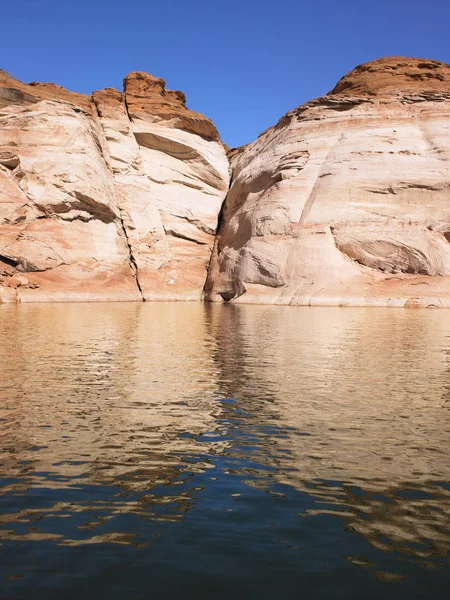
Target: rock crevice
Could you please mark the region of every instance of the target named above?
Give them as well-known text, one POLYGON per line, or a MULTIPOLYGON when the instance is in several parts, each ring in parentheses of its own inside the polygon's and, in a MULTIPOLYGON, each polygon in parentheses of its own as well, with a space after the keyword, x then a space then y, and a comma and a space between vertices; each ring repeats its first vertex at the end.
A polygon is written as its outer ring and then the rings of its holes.
POLYGON ((23 84, 0 70, 0 262, 8 274, 0 276, 0 301, 89 300, 198 300, 292 304, 450 306, 450 66, 433 60, 389 57, 361 65, 343 77, 330 93, 292 110, 250 144, 227 153, 211 120, 187 108, 184 93, 166 89, 165 81, 142 72, 131 73, 125 78, 123 92, 109 88, 86 95, 74 93, 53 84, 23 84), (32 283, 23 273, 33 272, 32 283))
POLYGON ((450 66, 436 61, 392 57, 359 66, 340 80, 330 93, 291 111, 249 145, 231 155, 233 174, 231 188, 226 200, 205 289, 207 299, 249 303, 426 306, 433 305, 450 306, 450 255, 447 237, 450 221, 450 66), (422 284, 424 297, 417 298, 417 286, 422 284))
POLYGON ((0 253, 8 267, 18 271, 34 271, 38 280, 35 288, 16 288, 13 297, 0 280, 0 301, 89 300, 193 300, 201 297, 217 225, 217 219, 229 182, 228 161, 216 130, 210 120, 186 108, 184 94, 165 89, 164 82, 146 74, 130 74, 125 80, 123 93, 108 87, 89 96, 70 92, 53 84, 24 84, 0 71, 0 253))

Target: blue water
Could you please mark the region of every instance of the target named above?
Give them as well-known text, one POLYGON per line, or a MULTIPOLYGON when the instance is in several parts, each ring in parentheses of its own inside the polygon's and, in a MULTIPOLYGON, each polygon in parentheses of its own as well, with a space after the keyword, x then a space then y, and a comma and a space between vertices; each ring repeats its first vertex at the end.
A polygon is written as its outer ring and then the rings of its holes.
POLYGON ((450 435, 450 312, 371 309, 341 309, 180 304, 35 305, 0 306, 0 437, 0 598, 5 599, 106 599, 194 597, 279 599, 302 598, 448 598, 450 590, 450 466, 448 458, 450 435))

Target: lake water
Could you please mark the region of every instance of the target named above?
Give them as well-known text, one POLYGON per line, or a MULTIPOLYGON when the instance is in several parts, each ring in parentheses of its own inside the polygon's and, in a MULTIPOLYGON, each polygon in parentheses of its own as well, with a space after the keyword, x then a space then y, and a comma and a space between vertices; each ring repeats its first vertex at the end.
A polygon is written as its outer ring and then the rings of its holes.
POLYGON ((128 304, 0 305, 0 599, 110 600, 184 598, 209 599, 447 599, 450 593, 450 311, 219 305, 213 304, 128 304))

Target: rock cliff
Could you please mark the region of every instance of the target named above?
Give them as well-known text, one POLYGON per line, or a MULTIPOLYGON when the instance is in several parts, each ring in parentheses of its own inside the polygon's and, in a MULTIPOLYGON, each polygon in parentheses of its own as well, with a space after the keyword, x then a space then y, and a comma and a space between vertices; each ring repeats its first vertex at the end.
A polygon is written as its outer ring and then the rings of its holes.
POLYGON ((359 66, 341 79, 330 93, 293 110, 251 144, 226 154, 212 121, 187 108, 184 93, 165 89, 165 81, 137 71, 125 77, 123 93, 109 87, 90 96, 70 92, 53 84, 23 84, 0 71, 0 301, 85 300, 201 300, 283 304, 430 306, 450 306, 450 65, 430 60, 389 57, 359 66))
POLYGON ((210 120, 186 108, 184 94, 166 90, 164 81, 143 73, 132 73, 124 80, 124 93, 111 89, 95 92, 90 96, 73 93, 53 84, 24 84, 0 71, 0 301, 200 299, 212 250, 218 217, 229 183, 228 161, 216 130, 210 120))
POLYGON ((208 299, 288 304, 439 306, 450 304, 450 66, 434 61, 393 57, 382 59, 358 67, 341 79, 331 92, 290 112, 257 139, 232 157, 233 181, 224 207, 222 222, 206 287, 208 299))

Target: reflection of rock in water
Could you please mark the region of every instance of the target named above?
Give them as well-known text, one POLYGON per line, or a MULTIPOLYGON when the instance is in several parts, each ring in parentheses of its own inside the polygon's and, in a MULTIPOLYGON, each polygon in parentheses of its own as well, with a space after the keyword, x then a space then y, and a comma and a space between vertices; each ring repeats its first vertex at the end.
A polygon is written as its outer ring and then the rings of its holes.
MULTIPOLYGON (((450 480, 450 467, 447 450, 449 436, 448 407, 442 398, 442 391, 450 382, 447 355, 441 351, 448 346, 450 322, 431 312, 403 312, 368 309, 352 310, 229 306, 220 311, 210 307, 210 331, 217 339, 216 359, 224 393, 233 398, 245 417, 233 421, 251 436, 249 446, 258 446, 258 461, 275 468, 271 476, 275 482, 292 486, 316 498, 317 508, 307 510, 305 515, 332 513, 345 519, 346 527, 367 537, 376 548, 393 549, 424 557, 434 553, 442 554, 450 550, 450 492, 438 483, 450 480)), ((271 480, 262 478, 248 484, 269 489, 271 480)), ((247 454, 245 443, 237 451, 247 454)))
MULTIPOLYGON (((308 519, 329 513, 341 520, 344 528, 360 533, 377 548, 398 550, 425 559, 431 554, 447 554, 450 543, 450 496, 440 483, 450 481, 450 465, 447 459, 449 405, 442 396, 450 381, 448 358, 450 320, 441 312, 406 312, 371 309, 332 309, 185 304, 65 305, 1 307, 0 392, 2 401, 0 429, 3 438, 0 475, 10 477, 1 494, 22 494, 30 488, 51 489, 48 503, 0 516, 0 528, 8 539, 54 539, 45 518, 91 512, 83 526, 89 534, 81 543, 104 541, 128 543, 124 533, 108 539, 97 535, 102 521, 124 513, 157 520, 180 520, 198 499, 195 476, 213 468, 238 474, 249 486, 276 495, 306 495, 309 501, 295 512, 308 519), (43 518, 38 531, 12 535, 9 528, 19 520, 33 521, 43 518), (78 501, 77 488, 92 489, 92 500, 78 501)), ((60 543, 80 543, 66 536, 60 543)), ((220 492, 210 487, 211 497, 220 492)))
MULTIPOLYGON (((215 428, 215 415, 221 411, 213 397, 216 387, 215 366, 204 343, 203 311, 194 305, 154 305, 149 311, 144 304, 125 305, 41 305, 2 309, 1 334, 6 343, 2 347, 0 383, 5 408, 0 411, 4 421, 0 469, 4 476, 14 475, 14 481, 2 489, 3 493, 22 493, 31 487, 62 489, 79 485, 119 485, 125 492, 114 501, 113 510, 151 514, 155 503, 170 504, 175 517, 182 516, 192 503, 189 482, 193 475, 211 466, 197 455, 223 451, 224 443, 220 441, 198 444, 195 436, 215 428), (153 495, 152 488, 159 485, 177 486, 184 482, 183 491, 175 493, 178 487, 153 495), (140 498, 132 497, 137 491, 140 498)), ((65 503, 56 503, 51 513, 67 510, 65 503)), ((88 510, 86 502, 77 508, 72 502, 70 510, 88 510)))

